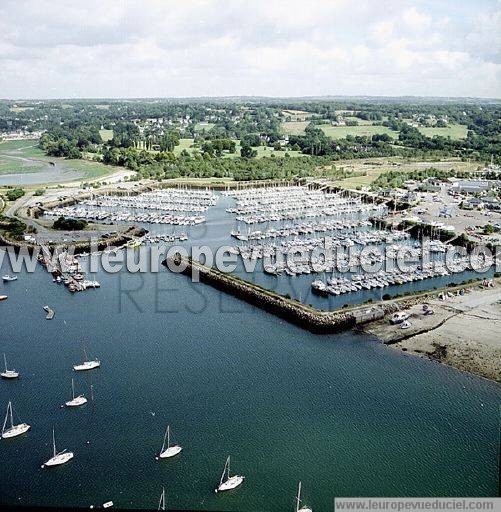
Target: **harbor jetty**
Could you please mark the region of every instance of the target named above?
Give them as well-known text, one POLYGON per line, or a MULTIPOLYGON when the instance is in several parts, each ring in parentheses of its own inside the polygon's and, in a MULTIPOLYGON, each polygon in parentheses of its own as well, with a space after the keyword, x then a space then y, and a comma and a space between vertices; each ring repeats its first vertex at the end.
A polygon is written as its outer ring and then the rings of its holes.
POLYGON ((178 267, 182 273, 188 276, 197 275, 200 282, 204 283, 249 303, 300 327, 315 333, 324 334, 340 332, 383 317, 388 314, 398 310, 400 306, 390 303, 376 306, 366 305, 349 308, 331 312, 318 310, 288 297, 282 296, 253 283, 245 281, 234 275, 224 273, 187 258, 177 255, 164 261, 163 264, 171 268, 178 267))

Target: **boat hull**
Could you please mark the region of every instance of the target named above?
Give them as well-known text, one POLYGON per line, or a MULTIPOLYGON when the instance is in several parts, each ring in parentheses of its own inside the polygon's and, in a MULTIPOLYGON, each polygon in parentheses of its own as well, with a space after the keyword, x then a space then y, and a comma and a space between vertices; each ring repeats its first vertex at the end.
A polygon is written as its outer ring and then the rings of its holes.
POLYGON ((68 407, 78 407, 83 405, 88 402, 86 398, 82 396, 78 396, 64 404, 68 407))
POLYGON ((25 433, 30 429, 30 425, 26 424, 22 424, 16 425, 9 429, 3 432, 2 437, 3 439, 7 439, 16 437, 21 435, 25 433))
POLYGON ((19 373, 17 372, 12 371, 8 371, 6 372, 2 372, 0 375, 2 379, 15 379, 19 377, 19 373))
POLYGON ((101 367, 100 366, 100 362, 96 361, 92 361, 88 362, 84 362, 84 363, 80 365, 76 365, 73 367, 75 371, 87 371, 101 367))
POLYGON ((169 458, 173 457, 177 455, 182 451, 182 447, 177 445, 176 446, 172 446, 168 448, 159 454, 159 458, 169 458))
POLYGON ((236 488, 242 484, 244 480, 244 476, 235 475, 219 485, 215 492, 223 492, 231 490, 236 488))
POLYGON ((58 454, 47 461, 42 467, 53 467, 57 466, 62 465, 70 461, 74 456, 73 452, 67 452, 59 454, 58 454))

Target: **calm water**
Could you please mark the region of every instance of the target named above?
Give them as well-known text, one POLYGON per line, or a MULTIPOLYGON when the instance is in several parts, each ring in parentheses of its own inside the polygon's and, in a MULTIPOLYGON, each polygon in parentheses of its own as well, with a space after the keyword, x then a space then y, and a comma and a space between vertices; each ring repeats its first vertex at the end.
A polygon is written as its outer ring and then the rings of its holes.
MULTIPOLYGON (((331 510, 334 496, 425 496, 496 495, 500 387, 494 383, 392 350, 368 336, 348 332, 341 335, 315 336, 206 286, 193 284, 186 278, 163 270, 158 274, 98 274, 102 289, 73 295, 55 284, 40 267, 34 275, 21 274, 17 282, 0 285, 0 293, 10 297, 0 304, 0 352, 6 351, 10 364, 22 373, 20 381, 0 381, 0 407, 12 398, 15 412, 33 427, 26 437, 0 443, 0 464, 4 469, 0 483, 0 494, 4 503, 82 506, 113 500, 117 506, 156 508, 161 489, 165 484, 168 507, 184 509, 266 512, 292 510, 298 480, 302 479, 305 499, 318 512, 331 510), (231 494, 214 495, 227 454, 232 456, 232 471, 246 475, 243 486, 231 494), (58 449, 70 448, 76 456, 67 466, 44 471, 39 466, 51 456, 51 429, 55 425, 58 449), (173 430, 173 440, 185 448, 175 460, 155 461, 167 422, 173 430), (72 376, 76 378, 76 390, 89 396, 92 383, 95 401, 75 411, 59 408, 69 397, 72 376), (100 357, 103 367, 85 375, 73 373, 72 365, 81 361, 83 340, 91 357, 100 357), (44 303, 57 310, 53 321, 45 321, 44 303)), ((225 242, 226 224, 224 212, 215 209, 209 226, 198 228, 198 235, 211 244, 225 242)))

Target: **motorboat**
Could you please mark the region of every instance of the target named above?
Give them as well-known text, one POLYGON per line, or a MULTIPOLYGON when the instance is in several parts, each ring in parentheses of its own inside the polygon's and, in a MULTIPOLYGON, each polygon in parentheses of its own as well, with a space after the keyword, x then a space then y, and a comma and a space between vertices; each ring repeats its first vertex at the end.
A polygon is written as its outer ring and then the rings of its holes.
POLYGON ((7 274, 2 276, 2 280, 5 282, 10 282, 15 281, 19 278, 18 277, 14 275, 7 274))

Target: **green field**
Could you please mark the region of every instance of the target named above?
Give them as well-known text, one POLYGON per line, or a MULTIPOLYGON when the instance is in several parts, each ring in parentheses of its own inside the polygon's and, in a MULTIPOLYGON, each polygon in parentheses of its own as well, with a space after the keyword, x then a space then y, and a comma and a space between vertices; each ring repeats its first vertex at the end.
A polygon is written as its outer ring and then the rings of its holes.
POLYGON ((288 122, 282 122, 282 130, 284 134, 289 135, 303 135, 305 132, 305 128, 311 123, 308 121, 292 121, 288 122))
POLYGON ((190 154, 194 152, 195 151, 199 151, 195 148, 191 148, 191 147, 194 143, 194 139, 189 138, 191 139, 180 139, 180 144, 174 147, 173 153, 177 156, 184 150, 187 150, 190 154))
POLYGON ((202 123, 197 123, 194 128, 195 130, 195 132, 208 131, 212 129, 215 125, 216 124, 212 123, 200 122, 202 123))
POLYGON ((370 136, 378 134, 387 134, 394 139, 398 138, 398 132, 392 130, 384 126, 360 125, 362 126, 342 126, 320 125, 319 127, 323 130, 326 135, 335 139, 341 139, 346 138, 347 135, 358 136, 370 136))
POLYGON ((445 137, 449 137, 454 140, 465 139, 467 136, 468 129, 466 125, 451 124, 446 127, 442 128, 432 127, 419 127, 418 130, 424 135, 428 137, 432 137, 436 135, 445 137))
POLYGON ((99 130, 99 132, 104 143, 112 139, 113 137, 113 130, 109 130, 103 129, 104 130, 99 130))

